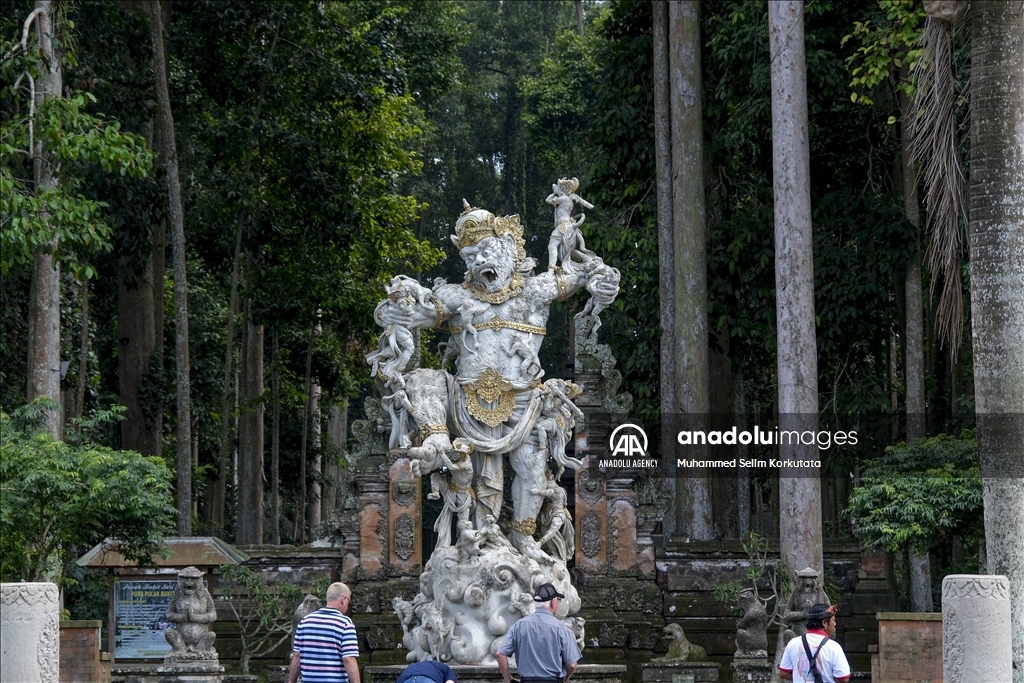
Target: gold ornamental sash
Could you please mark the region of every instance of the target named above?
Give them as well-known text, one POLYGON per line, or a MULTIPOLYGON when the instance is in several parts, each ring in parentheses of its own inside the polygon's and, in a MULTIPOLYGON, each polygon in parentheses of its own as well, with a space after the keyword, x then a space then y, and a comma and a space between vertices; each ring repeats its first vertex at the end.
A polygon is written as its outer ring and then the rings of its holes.
MULTIPOLYGON (((522 332, 541 335, 546 335, 547 331, 545 327, 536 326, 525 323, 505 320, 499 317, 496 317, 484 322, 473 326, 478 330, 489 329, 497 330, 502 329, 511 329, 522 332)), ((452 335, 461 333, 462 328, 457 326, 451 326, 449 330, 452 335)))
POLYGON ((515 392, 512 383, 503 379, 499 373, 492 368, 488 368, 479 374, 477 379, 463 386, 466 397, 466 407, 470 415, 491 427, 496 427, 510 418, 516 406, 515 392), (489 408, 481 403, 480 399, 488 403, 492 403, 500 398, 497 408, 489 408))

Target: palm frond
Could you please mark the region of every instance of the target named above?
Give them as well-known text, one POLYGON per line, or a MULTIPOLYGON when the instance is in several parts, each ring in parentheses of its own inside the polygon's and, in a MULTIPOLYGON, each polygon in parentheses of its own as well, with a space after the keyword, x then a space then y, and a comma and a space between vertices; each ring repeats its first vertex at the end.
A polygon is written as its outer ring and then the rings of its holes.
POLYGON ((960 347, 963 331, 964 306, 960 265, 964 250, 967 209, 965 198, 965 180, 961 164, 956 116, 957 99, 953 62, 952 36, 948 16, 934 15, 929 11, 922 36, 923 54, 918 67, 918 81, 913 103, 911 125, 913 158, 922 166, 925 189, 926 227, 929 238, 925 256, 925 265, 933 274, 931 290, 933 298, 936 284, 941 278, 942 290, 937 307, 936 326, 940 342, 949 348, 951 356, 956 354, 960 347))

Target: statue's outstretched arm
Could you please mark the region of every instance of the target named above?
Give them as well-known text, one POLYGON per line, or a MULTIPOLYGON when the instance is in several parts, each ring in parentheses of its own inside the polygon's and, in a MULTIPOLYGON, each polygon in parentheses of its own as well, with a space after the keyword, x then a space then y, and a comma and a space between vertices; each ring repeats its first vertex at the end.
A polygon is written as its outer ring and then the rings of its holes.
POLYGON ((443 303, 443 296, 439 296, 424 287, 425 294, 413 303, 396 302, 386 298, 378 304, 374 314, 375 321, 382 327, 387 327, 391 325, 399 325, 411 330, 417 329, 439 327, 451 315, 443 303))

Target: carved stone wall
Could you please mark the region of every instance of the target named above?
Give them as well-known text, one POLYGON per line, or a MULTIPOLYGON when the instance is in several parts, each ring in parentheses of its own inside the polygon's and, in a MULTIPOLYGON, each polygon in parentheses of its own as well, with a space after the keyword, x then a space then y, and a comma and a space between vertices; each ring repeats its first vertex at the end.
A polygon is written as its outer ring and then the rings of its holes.
POLYGON ((391 541, 390 554, 390 562, 393 568, 402 573, 417 574, 422 566, 422 525, 418 522, 421 518, 421 492, 419 482, 411 471, 409 459, 404 457, 397 460, 389 466, 389 480, 391 491, 391 498, 389 502, 390 536, 391 541))
POLYGON ((59 683, 59 591, 54 583, 5 583, 0 586, 0 680, 25 683, 59 683))

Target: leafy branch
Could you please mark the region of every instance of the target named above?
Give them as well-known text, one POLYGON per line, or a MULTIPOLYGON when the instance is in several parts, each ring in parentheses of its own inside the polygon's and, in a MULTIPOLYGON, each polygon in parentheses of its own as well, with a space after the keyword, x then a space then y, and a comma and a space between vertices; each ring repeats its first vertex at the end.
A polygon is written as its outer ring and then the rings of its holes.
MULTIPOLYGON (((892 78, 893 71, 906 66, 908 73, 913 72, 922 55, 922 49, 918 46, 925 15, 923 4, 914 0, 878 0, 879 8, 883 14, 875 21, 854 22, 854 32, 843 37, 841 42, 842 46, 854 39, 858 45, 853 54, 846 59, 851 75, 851 100, 855 103, 869 105, 873 103, 872 94, 879 85, 892 78)), ((909 79, 899 80, 895 85, 909 96, 913 95, 914 85, 909 79)), ((889 123, 896 122, 894 117, 889 123)))
POLYGON ((239 627, 241 646, 240 666, 243 674, 247 674, 250 660, 273 652, 292 636, 292 618, 295 607, 302 601, 303 593, 299 586, 292 584, 268 584, 261 575, 241 565, 223 565, 216 570, 220 584, 221 599, 226 600, 239 627))
POLYGON ((743 590, 751 590, 755 598, 761 603, 769 617, 769 625, 774 624, 782 628, 787 627, 781 617, 780 596, 787 595, 791 592, 795 580, 780 560, 770 559, 767 540, 755 532, 750 532, 748 539, 742 541, 742 546, 749 559, 745 581, 736 580, 715 585, 713 592, 716 601, 734 606, 743 590))

